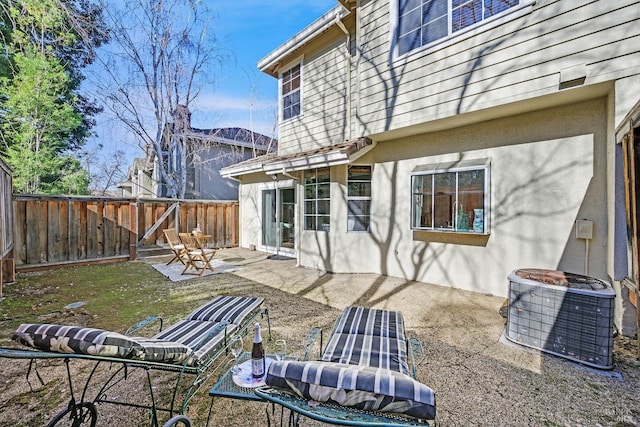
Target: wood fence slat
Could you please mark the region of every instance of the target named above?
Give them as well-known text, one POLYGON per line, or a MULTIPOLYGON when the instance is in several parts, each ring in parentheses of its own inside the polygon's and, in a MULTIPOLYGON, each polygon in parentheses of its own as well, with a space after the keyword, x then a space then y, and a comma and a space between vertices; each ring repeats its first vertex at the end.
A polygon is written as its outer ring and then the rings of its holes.
POLYGON ((147 202, 137 202, 137 208, 135 214, 136 220, 134 224, 136 228, 135 232, 140 237, 144 235, 144 230, 146 230, 145 225, 145 216, 144 218, 147 202))
POLYGON ((87 244, 88 233, 87 235, 88 227, 87 223, 88 213, 88 202, 78 202, 77 206, 79 210, 79 223, 78 244, 79 248, 78 259, 88 259, 87 250, 87 244))
POLYGON ((239 244, 239 207, 239 203, 237 203, 232 205, 233 214, 230 222, 230 226, 232 229, 231 242, 231 246, 235 246, 235 245, 239 244))
POLYGON ((58 259, 61 261, 67 261, 70 259, 69 254, 70 247, 69 246, 69 232, 71 227, 69 213, 69 201, 60 201, 58 205, 59 207, 59 222, 60 226, 58 236, 59 246, 56 250, 58 259))
POLYGON ((188 216, 186 226, 187 224, 187 230, 190 231, 195 228, 196 228, 197 224, 197 211, 196 206, 192 205, 186 205, 187 214, 188 216))
POLYGON ((188 229, 190 232, 190 225, 188 219, 188 206, 184 204, 181 204, 180 207, 179 215, 180 231, 185 233, 188 229))
MULTIPOLYGON (((155 203, 147 203, 146 205, 145 203, 144 221, 142 225, 142 230, 146 230, 150 227, 155 223, 155 218, 156 218, 154 214, 155 210, 155 203)), ((144 234, 143 232, 141 236, 144 234)))
POLYGON ((170 228, 175 229, 177 224, 180 221, 176 221, 176 218, 179 218, 179 208, 175 210, 174 211, 174 212, 168 216, 166 221, 166 225, 164 228, 168 229, 170 228))
POLYGON ((135 260, 137 256, 137 242, 138 236, 137 227, 137 223, 138 203, 132 200, 129 205, 129 219, 130 217, 129 225, 129 260, 135 260))
POLYGON ((46 201, 38 206, 41 208, 39 209, 38 224, 37 228, 33 228, 34 231, 37 230, 37 235, 32 238, 38 242, 38 258, 40 263, 46 263, 48 260, 48 238, 49 240, 48 231, 48 206, 51 201, 46 201))
POLYGON ((9 282, 15 281, 15 259, 16 235, 14 219, 16 215, 12 201, 12 172, 8 165, 0 158, 0 299, 3 295, 3 284, 9 282))
POLYGON ((103 221, 104 227, 103 252, 103 256, 110 257, 116 255, 116 229, 117 217, 116 206, 112 203, 104 203, 104 217, 103 221))
POLYGON ((97 257, 101 258, 104 257, 104 244, 105 230, 104 219, 105 211, 104 207, 105 203, 101 201, 97 203, 97 213, 96 217, 97 223, 96 229, 97 257))
POLYGON ((129 255, 130 235, 130 203, 121 203, 120 208, 120 248, 119 255, 129 255))
MULTIPOLYGON (((154 233, 155 237, 154 241, 162 244, 166 243, 165 238, 163 231, 167 226, 168 220, 165 218, 161 223, 154 233)), ((162 218, 165 213, 167 209, 167 205, 163 204, 159 204, 156 211, 157 215, 156 221, 161 218, 162 218)))
POLYGON ((46 246, 46 258, 42 262, 56 262, 61 261, 59 258, 56 250, 60 243, 60 219, 59 202, 56 200, 52 200, 47 203, 47 211, 46 216, 47 226, 46 233, 47 237, 46 246))
POLYGON ((208 245, 212 247, 219 247, 218 241, 218 237, 215 233, 215 205, 208 204, 205 208, 205 230, 207 233, 212 235, 211 239, 208 241, 208 245))
POLYGON ((14 258, 17 264, 26 264, 27 262, 26 238, 27 216, 27 201, 14 202, 15 210, 15 235, 14 240, 15 244, 14 251, 14 258))
POLYGON ((115 206, 115 225, 114 248, 115 254, 119 255, 123 254, 122 247, 122 234, 123 214, 122 205, 118 203, 115 206))
POLYGON ((195 206, 195 216, 196 216, 195 220, 196 224, 199 224, 203 233, 205 230, 208 234, 208 230, 206 226, 206 219, 207 221, 205 210, 206 212, 205 206, 201 204, 199 204, 195 206))
POLYGON ((216 232, 220 239, 220 244, 218 245, 222 247, 227 245, 227 239, 225 227, 225 207, 226 206, 222 205, 217 207, 216 218, 216 232))
POLYGON ((73 261, 77 261, 79 258, 79 243, 80 223, 78 202, 70 200, 69 203, 69 213, 68 234, 69 238, 68 255, 68 260, 73 261))
POLYGON ((99 232, 98 227, 98 203, 93 201, 87 203, 87 259, 94 259, 99 258, 98 243, 97 237, 99 232))

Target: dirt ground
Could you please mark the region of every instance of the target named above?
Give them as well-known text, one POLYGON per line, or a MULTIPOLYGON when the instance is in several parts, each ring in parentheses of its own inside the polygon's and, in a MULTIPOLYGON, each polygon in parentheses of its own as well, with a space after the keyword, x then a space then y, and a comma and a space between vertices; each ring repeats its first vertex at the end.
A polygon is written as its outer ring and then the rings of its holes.
MULTIPOLYGON (((291 353, 302 354, 300 342, 312 327, 320 327, 329 332, 333 322, 343 308, 350 305, 403 310, 408 335, 421 339, 427 357, 418 369, 418 379, 436 391, 438 426, 640 426, 640 363, 635 359, 637 341, 616 338, 614 371, 603 372, 508 343, 502 338, 505 322, 500 313, 504 298, 381 276, 329 274, 319 271, 296 267, 294 260, 270 259, 263 253, 238 249, 220 251, 215 257, 238 266, 239 270, 231 274, 220 274, 178 282, 167 281, 148 265, 164 259, 150 259, 136 263, 159 288, 147 292, 158 292, 145 303, 149 315, 155 312, 153 301, 175 301, 180 310, 164 315, 169 325, 203 302, 218 294, 249 295, 264 297, 270 314, 273 339, 286 339, 291 353)), ((38 362, 38 372, 44 384, 32 373, 29 378, 31 389, 25 378, 29 363, 24 360, 0 359, 0 426, 41 426, 67 405, 68 395, 64 363, 57 361, 38 362)), ((206 426, 210 408, 209 426, 267 426, 266 410, 272 411, 268 404, 216 398, 212 405, 207 391, 215 382, 215 375, 202 388, 190 406, 188 414, 196 426, 206 426)), ((98 426, 149 426, 148 415, 145 410, 115 407, 107 404, 98 406, 98 426)), ((110 322, 81 307, 77 309, 56 311, 44 319, 42 315, 29 321, 81 325, 97 327, 110 322)), ((139 399, 144 393, 144 372, 132 372, 125 383, 108 392, 123 398, 139 399)), ((154 389, 163 399, 170 388, 167 384, 174 377, 167 375, 158 378, 154 389)), ((8 345, 10 318, 0 318, 0 345, 8 345)), ((87 363, 73 363, 74 372, 86 375, 91 371, 87 363)), ((95 374, 100 379, 110 374, 113 368, 106 366, 95 374)), ((303 420, 301 424, 312 426, 321 424, 310 420, 303 420)), ((7 286, 4 293, 11 294, 11 286, 7 286)))

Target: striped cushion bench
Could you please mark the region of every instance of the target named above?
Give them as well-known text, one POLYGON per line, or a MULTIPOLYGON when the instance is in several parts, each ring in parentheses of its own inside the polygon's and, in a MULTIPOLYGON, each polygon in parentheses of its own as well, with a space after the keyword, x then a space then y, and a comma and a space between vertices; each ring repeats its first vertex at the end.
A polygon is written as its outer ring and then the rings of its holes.
POLYGON ((398 414, 424 420, 436 419, 435 393, 432 389, 412 378, 408 364, 408 345, 401 312, 397 311, 347 307, 338 318, 320 361, 277 361, 270 364, 266 379, 267 385, 303 399, 354 408, 359 410, 398 414))
POLYGON ((260 307, 265 299, 261 298, 253 297, 218 296, 215 299, 193 311, 185 320, 196 320, 216 322, 226 322, 237 325, 241 324, 244 319, 260 307))
POLYGON ((226 343, 225 338, 234 333, 246 318, 257 310, 263 302, 263 298, 219 296, 195 310, 184 320, 180 321, 151 338, 126 336, 121 334, 100 329, 83 327, 46 324, 23 324, 14 332, 13 339, 21 344, 44 351, 73 354, 81 354, 176 364, 196 365, 200 362, 212 357, 221 346, 226 343))
POLYGON ((395 338, 405 338, 405 331, 403 317, 400 311, 391 310, 373 309, 358 307, 347 307, 336 321, 334 328, 333 334, 339 334, 343 333, 354 334, 362 334, 380 336, 395 338))
POLYGON ((322 360, 331 362, 383 368, 410 375, 411 372, 408 365, 407 346, 406 340, 399 338, 392 338, 361 334, 333 334, 322 356, 322 360))
POLYGON ((321 359, 325 361, 388 369, 405 374, 410 375, 410 369, 408 364, 407 343, 405 333, 403 317, 400 311, 369 309, 358 307, 347 307, 337 320, 321 359))
MULTIPOLYGON (((146 361, 183 365, 190 357, 192 352, 191 347, 178 343, 154 338, 134 337, 139 351, 137 358, 146 361)), ((190 359, 188 365, 196 364, 198 360, 190 359)))
POLYGON ((121 334, 100 329, 50 324, 21 324, 14 333, 12 339, 24 345, 45 351, 72 354, 84 354, 109 357, 126 358, 131 358, 136 356, 135 348, 136 340, 121 334))
POLYGON ((288 392, 305 399, 351 407, 362 410, 395 413, 426 420, 435 418, 435 395, 432 389, 404 374, 386 369, 332 363, 320 361, 312 362, 275 361, 270 364, 265 384, 288 392))
POLYGON ((181 320, 164 331, 154 336, 155 339, 178 343, 194 350, 194 355, 198 361, 207 359, 212 356, 219 347, 224 343, 225 337, 233 333, 237 326, 226 322, 216 322, 196 320, 181 320))

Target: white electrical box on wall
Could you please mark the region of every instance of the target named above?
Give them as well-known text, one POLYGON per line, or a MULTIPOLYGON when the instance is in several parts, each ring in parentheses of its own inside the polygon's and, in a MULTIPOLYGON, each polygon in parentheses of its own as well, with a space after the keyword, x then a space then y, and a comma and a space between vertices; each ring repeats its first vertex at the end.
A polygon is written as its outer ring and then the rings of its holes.
POLYGON ((575 225, 576 235, 576 239, 593 239, 593 221, 589 220, 577 220, 575 225))

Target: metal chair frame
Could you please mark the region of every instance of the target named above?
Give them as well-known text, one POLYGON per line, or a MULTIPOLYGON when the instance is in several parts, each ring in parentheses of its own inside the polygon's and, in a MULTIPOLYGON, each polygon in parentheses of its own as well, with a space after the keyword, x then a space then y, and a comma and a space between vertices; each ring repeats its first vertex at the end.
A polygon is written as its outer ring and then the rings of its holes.
MULTIPOLYGON (((224 333, 224 339, 218 349, 208 358, 195 366, 189 365, 187 360, 184 364, 173 364, 85 354, 69 354, 47 351, 29 350, 7 347, 0 347, 0 358, 23 359, 29 360, 26 374, 27 384, 32 373, 42 382, 37 363, 38 360, 62 359, 66 366, 67 382, 71 396, 67 407, 52 418, 47 427, 67 425, 95 427, 99 404, 112 404, 120 406, 149 409, 151 427, 160 427, 158 413, 167 413, 170 418, 167 425, 176 425, 181 422, 188 426, 184 414, 191 400, 209 378, 216 373, 221 365, 215 363, 220 357, 229 355, 230 336, 238 334, 246 335, 248 330, 259 317, 267 319, 269 338, 271 331, 268 308, 259 307, 244 319, 240 326, 228 335, 226 327, 205 337, 192 349, 194 354, 201 347, 220 333, 224 333), (142 369, 145 374, 145 381, 150 403, 137 403, 119 400, 115 397, 109 397, 108 392, 116 385, 126 381, 132 369, 142 369), (169 402, 162 404, 158 401, 159 397, 154 391, 156 388, 150 371, 174 372, 177 376, 169 402), (76 374, 69 366, 71 362, 81 359, 95 363, 78 394, 74 387, 76 374), (88 394, 90 385, 95 383, 98 368, 105 365, 113 371, 92 399, 88 394)), ((153 322, 159 322, 162 329, 162 318, 155 316, 149 316, 128 330, 126 334, 130 335, 153 322)), ((135 387, 141 387, 138 382, 135 387)))

